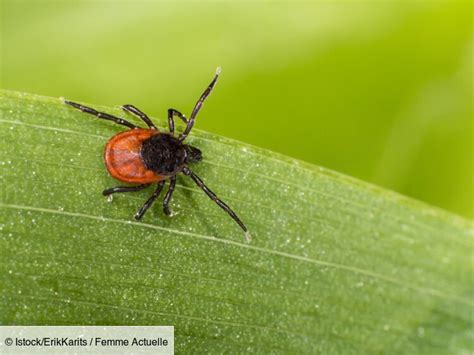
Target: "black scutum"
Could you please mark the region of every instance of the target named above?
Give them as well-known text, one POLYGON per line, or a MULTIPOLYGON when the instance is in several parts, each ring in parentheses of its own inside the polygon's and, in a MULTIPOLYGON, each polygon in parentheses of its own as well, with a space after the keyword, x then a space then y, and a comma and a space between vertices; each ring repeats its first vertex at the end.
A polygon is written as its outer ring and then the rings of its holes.
POLYGON ((186 158, 186 151, 184 145, 177 139, 167 134, 157 134, 144 141, 143 141, 141 149, 141 157, 147 169, 151 170, 160 175, 172 175, 182 168, 186 158))

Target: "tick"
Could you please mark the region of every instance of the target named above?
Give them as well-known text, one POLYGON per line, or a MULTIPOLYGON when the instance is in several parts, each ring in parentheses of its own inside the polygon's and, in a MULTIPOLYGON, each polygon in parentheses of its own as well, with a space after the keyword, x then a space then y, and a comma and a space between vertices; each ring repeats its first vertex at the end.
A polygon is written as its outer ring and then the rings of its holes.
POLYGON ((129 128, 129 130, 116 134, 106 143, 104 157, 105 165, 110 175, 121 182, 138 184, 134 186, 120 186, 107 189, 102 192, 105 197, 115 193, 134 192, 144 189, 155 183, 157 184, 155 191, 133 217, 139 221, 155 201, 165 186, 165 182, 169 179, 169 187, 164 198, 163 205, 164 213, 170 217, 171 213, 169 206, 176 183, 176 176, 181 173, 191 178, 196 184, 200 188, 240 226, 249 241, 250 236, 247 228, 237 215, 228 205, 218 198, 190 168, 190 164, 197 163, 202 160, 202 154, 199 149, 184 143, 193 128, 196 117, 206 99, 212 91, 218 79, 220 72, 220 68, 218 68, 214 77, 195 105, 189 119, 175 109, 168 109, 168 116, 169 132, 160 132, 148 116, 133 105, 123 105, 122 109, 126 112, 136 116, 144 122, 148 128, 141 128, 126 120, 71 101, 64 101, 64 103, 84 112, 129 128), (186 124, 184 131, 176 138, 174 120, 176 116, 186 124))

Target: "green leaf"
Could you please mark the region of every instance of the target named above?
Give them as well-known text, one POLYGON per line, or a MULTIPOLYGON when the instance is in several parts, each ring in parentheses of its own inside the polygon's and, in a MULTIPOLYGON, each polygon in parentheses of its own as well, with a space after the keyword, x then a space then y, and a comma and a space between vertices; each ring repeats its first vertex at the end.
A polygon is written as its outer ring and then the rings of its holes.
MULTIPOLYGON (((179 177, 171 208, 177 213, 171 218, 164 216, 160 202, 156 203, 140 222, 133 221, 133 215, 151 193, 151 188, 140 192, 116 195, 111 203, 100 194, 103 189, 121 184, 108 176, 102 162, 103 146, 110 137, 122 128, 80 112, 62 104, 60 100, 2 90, 0 98, 1 159, 0 246, 0 324, 90 324, 175 325, 176 351, 197 353, 204 352, 314 353, 343 352, 460 352, 473 350, 472 223, 438 209, 331 171, 195 129, 188 142, 203 150, 204 161, 192 168, 218 195, 232 207, 249 227, 254 241, 247 243, 240 228, 185 176, 179 177)), ((113 114, 126 116, 118 107, 108 108, 92 105, 113 114)), ((166 119, 158 119, 158 126, 166 130, 166 119)), ((196 124, 205 119, 205 108, 196 124)))

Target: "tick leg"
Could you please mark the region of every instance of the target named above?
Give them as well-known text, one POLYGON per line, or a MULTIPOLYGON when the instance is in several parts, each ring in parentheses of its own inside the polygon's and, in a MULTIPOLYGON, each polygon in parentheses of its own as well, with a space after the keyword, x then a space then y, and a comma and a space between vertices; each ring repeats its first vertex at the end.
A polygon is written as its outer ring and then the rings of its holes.
POLYGON ((64 103, 73 107, 80 110, 81 111, 95 116, 99 118, 112 121, 118 124, 126 126, 132 129, 139 128, 139 127, 121 118, 102 112, 97 111, 94 109, 74 102, 66 101, 65 99, 64 103))
POLYGON ((103 195, 106 196, 110 195, 114 193, 133 192, 139 191, 146 188, 147 187, 151 185, 149 184, 141 184, 143 185, 133 186, 123 186, 115 187, 107 189, 102 192, 103 195))
POLYGON ((163 204, 164 212, 167 216, 170 216, 171 215, 171 211, 169 208, 169 203, 170 201, 175 188, 176 180, 176 176, 174 176, 170 178, 170 185, 168 190, 165 196, 163 204))
POLYGON ((169 130, 171 135, 174 135, 174 116, 177 116, 187 124, 188 122, 187 118, 180 112, 174 109, 168 109, 168 114, 169 130))
POLYGON ((208 196, 212 200, 220 207, 231 216, 231 217, 242 229, 246 234, 247 239, 249 239, 248 230, 247 228, 232 209, 226 204, 217 197, 204 183, 197 175, 192 172, 189 168, 185 167, 183 170, 184 174, 192 178, 194 181, 208 196))
POLYGON ((134 217, 136 220, 140 220, 143 216, 145 212, 149 209, 161 192, 165 184, 165 180, 159 182, 157 187, 153 194, 150 197, 141 208, 135 215, 134 217))
POLYGON ((194 124, 195 119, 203 104, 205 100, 209 95, 214 87, 220 74, 221 70, 220 66, 219 68, 216 69, 216 73, 213 79, 209 85, 205 90, 195 105, 195 106, 187 123, 187 125, 183 133, 179 136, 179 140, 182 141, 187 137, 191 130, 194 124))
POLYGON ((157 130, 157 128, 149 117, 144 113, 133 105, 127 104, 128 105, 123 105, 122 108, 123 110, 132 114, 138 117, 144 121, 147 125, 149 128, 157 130))

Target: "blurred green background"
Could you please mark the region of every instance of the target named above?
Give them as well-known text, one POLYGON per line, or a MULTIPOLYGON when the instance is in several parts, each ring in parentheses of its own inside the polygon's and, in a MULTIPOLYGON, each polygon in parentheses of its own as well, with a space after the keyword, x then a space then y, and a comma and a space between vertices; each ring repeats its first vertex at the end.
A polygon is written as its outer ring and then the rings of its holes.
POLYGON ((172 107, 188 114, 217 67, 223 67, 221 80, 199 117, 198 128, 247 142, 375 183, 468 217, 473 218, 472 81, 472 3, 464 2, 254 2, 50 1, 3 1, 1 5, 1 88, 9 89, 105 105, 134 104, 151 115, 165 117, 167 108, 172 107))

